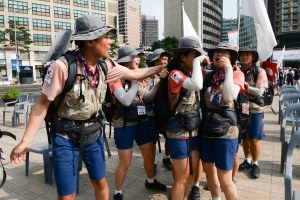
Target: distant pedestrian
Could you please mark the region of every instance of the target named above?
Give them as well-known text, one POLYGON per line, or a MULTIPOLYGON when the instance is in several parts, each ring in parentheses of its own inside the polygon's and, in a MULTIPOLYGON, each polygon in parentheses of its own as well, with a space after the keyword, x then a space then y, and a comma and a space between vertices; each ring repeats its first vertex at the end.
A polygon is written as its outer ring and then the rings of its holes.
POLYGON ((294 86, 298 85, 299 90, 300 88, 300 79, 299 81, 300 77, 300 71, 299 73, 300 68, 298 68, 294 70, 294 80, 293 85, 296 85, 294 86))
POLYGON ((293 76, 292 69, 289 69, 289 71, 286 75, 287 85, 293 85, 293 76))
POLYGON ((280 89, 284 83, 284 74, 282 70, 283 69, 279 69, 278 75, 276 88, 277 88, 277 92, 276 96, 279 96, 280 89))

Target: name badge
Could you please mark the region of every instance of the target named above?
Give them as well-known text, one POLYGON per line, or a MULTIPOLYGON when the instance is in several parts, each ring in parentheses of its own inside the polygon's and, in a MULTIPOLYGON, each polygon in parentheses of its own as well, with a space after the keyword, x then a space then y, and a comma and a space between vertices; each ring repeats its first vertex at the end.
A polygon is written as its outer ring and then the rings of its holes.
MULTIPOLYGON (((74 85, 74 92, 80 91, 80 86, 81 85, 78 84, 74 85)), ((82 91, 85 91, 85 85, 82 84, 82 91)))
POLYGON ((250 111, 249 103, 243 103, 242 106, 242 113, 249 115, 249 109, 250 111))
MULTIPOLYGON (((222 95, 223 94, 218 94, 218 103, 220 104, 221 103, 222 95)), ((211 103, 215 95, 215 93, 212 93, 210 99, 210 101, 211 103)))
POLYGON ((145 106, 137 106, 138 114, 139 115, 146 115, 146 110, 145 106))

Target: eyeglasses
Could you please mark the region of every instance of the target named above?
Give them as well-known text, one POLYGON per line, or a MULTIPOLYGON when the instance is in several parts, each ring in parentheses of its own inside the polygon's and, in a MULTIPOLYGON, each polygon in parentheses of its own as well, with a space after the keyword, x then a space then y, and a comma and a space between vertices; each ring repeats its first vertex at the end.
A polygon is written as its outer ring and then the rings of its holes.
POLYGON ((225 55, 230 55, 230 51, 224 50, 215 50, 214 54, 215 53, 216 54, 220 54, 224 56, 225 55))

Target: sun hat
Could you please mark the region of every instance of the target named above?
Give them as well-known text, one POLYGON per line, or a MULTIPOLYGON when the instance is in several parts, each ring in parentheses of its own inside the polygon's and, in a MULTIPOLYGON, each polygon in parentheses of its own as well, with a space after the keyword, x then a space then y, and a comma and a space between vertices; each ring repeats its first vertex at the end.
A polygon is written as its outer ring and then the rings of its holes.
POLYGON ((202 55, 206 55, 206 53, 203 49, 201 44, 200 43, 199 39, 193 36, 187 36, 180 38, 178 46, 178 48, 173 48, 172 51, 177 52, 181 52, 194 50, 198 51, 202 55))
POLYGON ((169 60, 170 61, 172 54, 168 52, 166 52, 162 49, 157 49, 155 50, 154 50, 152 55, 152 59, 149 63, 149 66, 153 66, 155 65, 155 61, 159 59, 159 58, 163 56, 167 56, 169 60))
POLYGON ((238 61, 240 61, 240 56, 241 52, 251 52, 254 58, 253 63, 256 63, 259 59, 259 55, 257 51, 253 48, 249 46, 244 46, 246 47, 241 47, 238 52, 238 61))
POLYGON ((228 42, 227 41, 223 41, 219 43, 216 47, 217 48, 211 49, 209 49, 208 52, 209 59, 212 61, 213 59, 213 57, 215 50, 220 49, 229 50, 231 55, 231 64, 234 65, 237 59, 238 54, 236 50, 234 50, 232 45, 228 42))
POLYGON ((136 49, 134 46, 130 45, 125 45, 121 47, 118 51, 118 57, 116 62, 119 63, 123 63, 132 61, 135 57, 140 55, 144 55, 144 53, 137 50, 136 49))
POLYGON ((76 25, 76 29, 73 35, 72 36, 71 40, 92 40, 96 39, 109 32, 116 32, 116 29, 112 28, 109 28, 105 26, 105 22, 103 21, 101 17, 92 15, 84 15, 78 18, 77 18, 75 23, 76 25))

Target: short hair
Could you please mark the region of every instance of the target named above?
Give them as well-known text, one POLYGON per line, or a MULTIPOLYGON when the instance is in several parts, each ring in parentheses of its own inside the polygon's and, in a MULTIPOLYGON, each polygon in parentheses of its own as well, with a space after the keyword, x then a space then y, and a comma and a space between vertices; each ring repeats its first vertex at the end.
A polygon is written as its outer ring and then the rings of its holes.
POLYGON ((75 40, 75 45, 78 46, 79 49, 83 49, 85 46, 85 40, 75 40))

